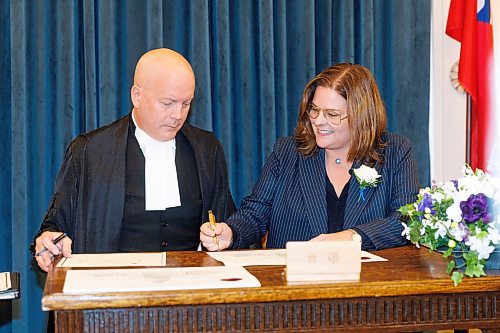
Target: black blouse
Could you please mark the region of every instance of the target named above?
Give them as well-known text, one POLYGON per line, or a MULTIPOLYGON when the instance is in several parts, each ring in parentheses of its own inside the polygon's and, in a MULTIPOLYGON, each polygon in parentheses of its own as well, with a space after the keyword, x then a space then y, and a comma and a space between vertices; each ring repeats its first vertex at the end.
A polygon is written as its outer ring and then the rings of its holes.
MULTIPOLYGON (((341 193, 340 197, 338 197, 335 191, 333 186, 326 175, 326 187, 328 226, 328 233, 332 233, 339 232, 344 230, 344 215, 350 184, 352 180, 352 175, 349 180, 345 185, 341 193)), ((362 239, 363 248, 366 250, 370 250, 374 249, 373 243, 371 241, 362 231, 355 227, 351 228, 360 235, 362 239)))
POLYGON ((338 197, 336 192, 327 175, 326 176, 326 193, 327 205, 328 227, 328 233, 333 233, 338 232, 344 230, 344 213, 346 205, 349 190, 349 186, 352 176, 351 177, 342 190, 340 197, 338 197))

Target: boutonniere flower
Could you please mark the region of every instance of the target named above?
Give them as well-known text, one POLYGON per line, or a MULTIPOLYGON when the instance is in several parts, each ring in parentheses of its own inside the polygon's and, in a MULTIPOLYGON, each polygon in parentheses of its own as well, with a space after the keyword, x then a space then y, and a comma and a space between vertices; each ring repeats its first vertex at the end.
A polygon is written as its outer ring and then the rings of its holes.
POLYGON ((374 188, 382 181, 378 178, 382 177, 378 173, 375 168, 369 167, 365 165, 361 165, 361 166, 353 170, 355 176, 359 184, 360 191, 359 196, 359 200, 365 201, 364 192, 367 188, 374 188))

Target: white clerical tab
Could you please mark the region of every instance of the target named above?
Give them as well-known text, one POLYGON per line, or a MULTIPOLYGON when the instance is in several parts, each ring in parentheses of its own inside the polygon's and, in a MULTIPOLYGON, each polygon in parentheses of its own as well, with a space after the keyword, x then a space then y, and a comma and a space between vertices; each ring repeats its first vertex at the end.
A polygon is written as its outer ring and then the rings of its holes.
POLYGON ((359 280, 361 269, 361 242, 357 241, 306 241, 304 242, 287 242, 286 247, 287 253, 286 276, 287 281, 295 282, 300 281, 340 281, 359 280))
POLYGON ((138 127, 136 125, 136 130, 135 134, 145 158, 145 208, 147 211, 154 210, 163 210, 167 208, 181 206, 181 204, 175 159, 176 149, 175 138, 169 141, 164 142, 156 141, 138 127))

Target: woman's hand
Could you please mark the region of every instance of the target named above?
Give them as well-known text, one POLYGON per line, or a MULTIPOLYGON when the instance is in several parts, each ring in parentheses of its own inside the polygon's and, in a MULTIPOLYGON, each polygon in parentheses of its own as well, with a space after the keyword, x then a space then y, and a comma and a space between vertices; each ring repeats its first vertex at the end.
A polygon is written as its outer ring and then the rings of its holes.
POLYGON ((218 251, 223 250, 229 247, 232 243, 233 233, 231 228, 224 222, 215 224, 215 228, 213 231, 210 222, 206 222, 201 226, 200 231, 200 240, 202 243, 202 245, 210 251, 218 251))
POLYGON ((333 233, 325 234, 321 234, 316 237, 313 238, 309 241, 348 241, 352 240, 352 238, 353 232, 349 230, 344 230, 344 231, 333 233))

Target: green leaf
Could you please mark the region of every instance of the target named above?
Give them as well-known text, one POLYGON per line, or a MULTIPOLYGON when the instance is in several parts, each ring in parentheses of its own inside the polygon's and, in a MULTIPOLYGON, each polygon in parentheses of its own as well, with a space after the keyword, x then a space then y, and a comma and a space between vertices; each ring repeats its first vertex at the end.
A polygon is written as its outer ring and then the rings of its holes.
POLYGON ((452 248, 448 248, 443 254, 444 259, 445 258, 449 257, 452 253, 453 249, 452 248))
POLYGON ((466 275, 470 277, 477 277, 484 276, 486 275, 484 271, 484 265, 478 262, 470 262, 472 263, 467 263, 465 274, 466 275))
POLYGON ((414 228, 415 229, 410 230, 410 241, 413 243, 418 243, 421 237, 420 233, 418 229, 414 228))
POLYGON ((447 269, 447 274, 450 274, 453 269, 454 269, 456 265, 455 260, 451 260, 448 262, 447 269))
POLYGON ((403 214, 403 215, 410 216, 412 215, 412 211, 415 211, 414 204, 406 204, 408 205, 401 206, 398 210, 399 212, 403 214))
POLYGON ((428 244, 427 245, 431 251, 433 251, 437 249, 438 248, 437 244, 434 244, 431 240, 430 242, 427 238, 425 242, 422 243, 428 244))
POLYGON ((475 251, 471 251, 467 252, 464 252, 463 257, 465 261, 466 265, 465 274, 466 275, 470 277, 474 277, 485 276, 484 267, 485 260, 483 259, 480 260, 478 257, 479 256, 477 252, 475 251))
POLYGON ((463 273, 456 271, 451 275, 451 279, 453 280, 454 284, 455 288, 456 287, 462 282, 463 274, 463 273))

